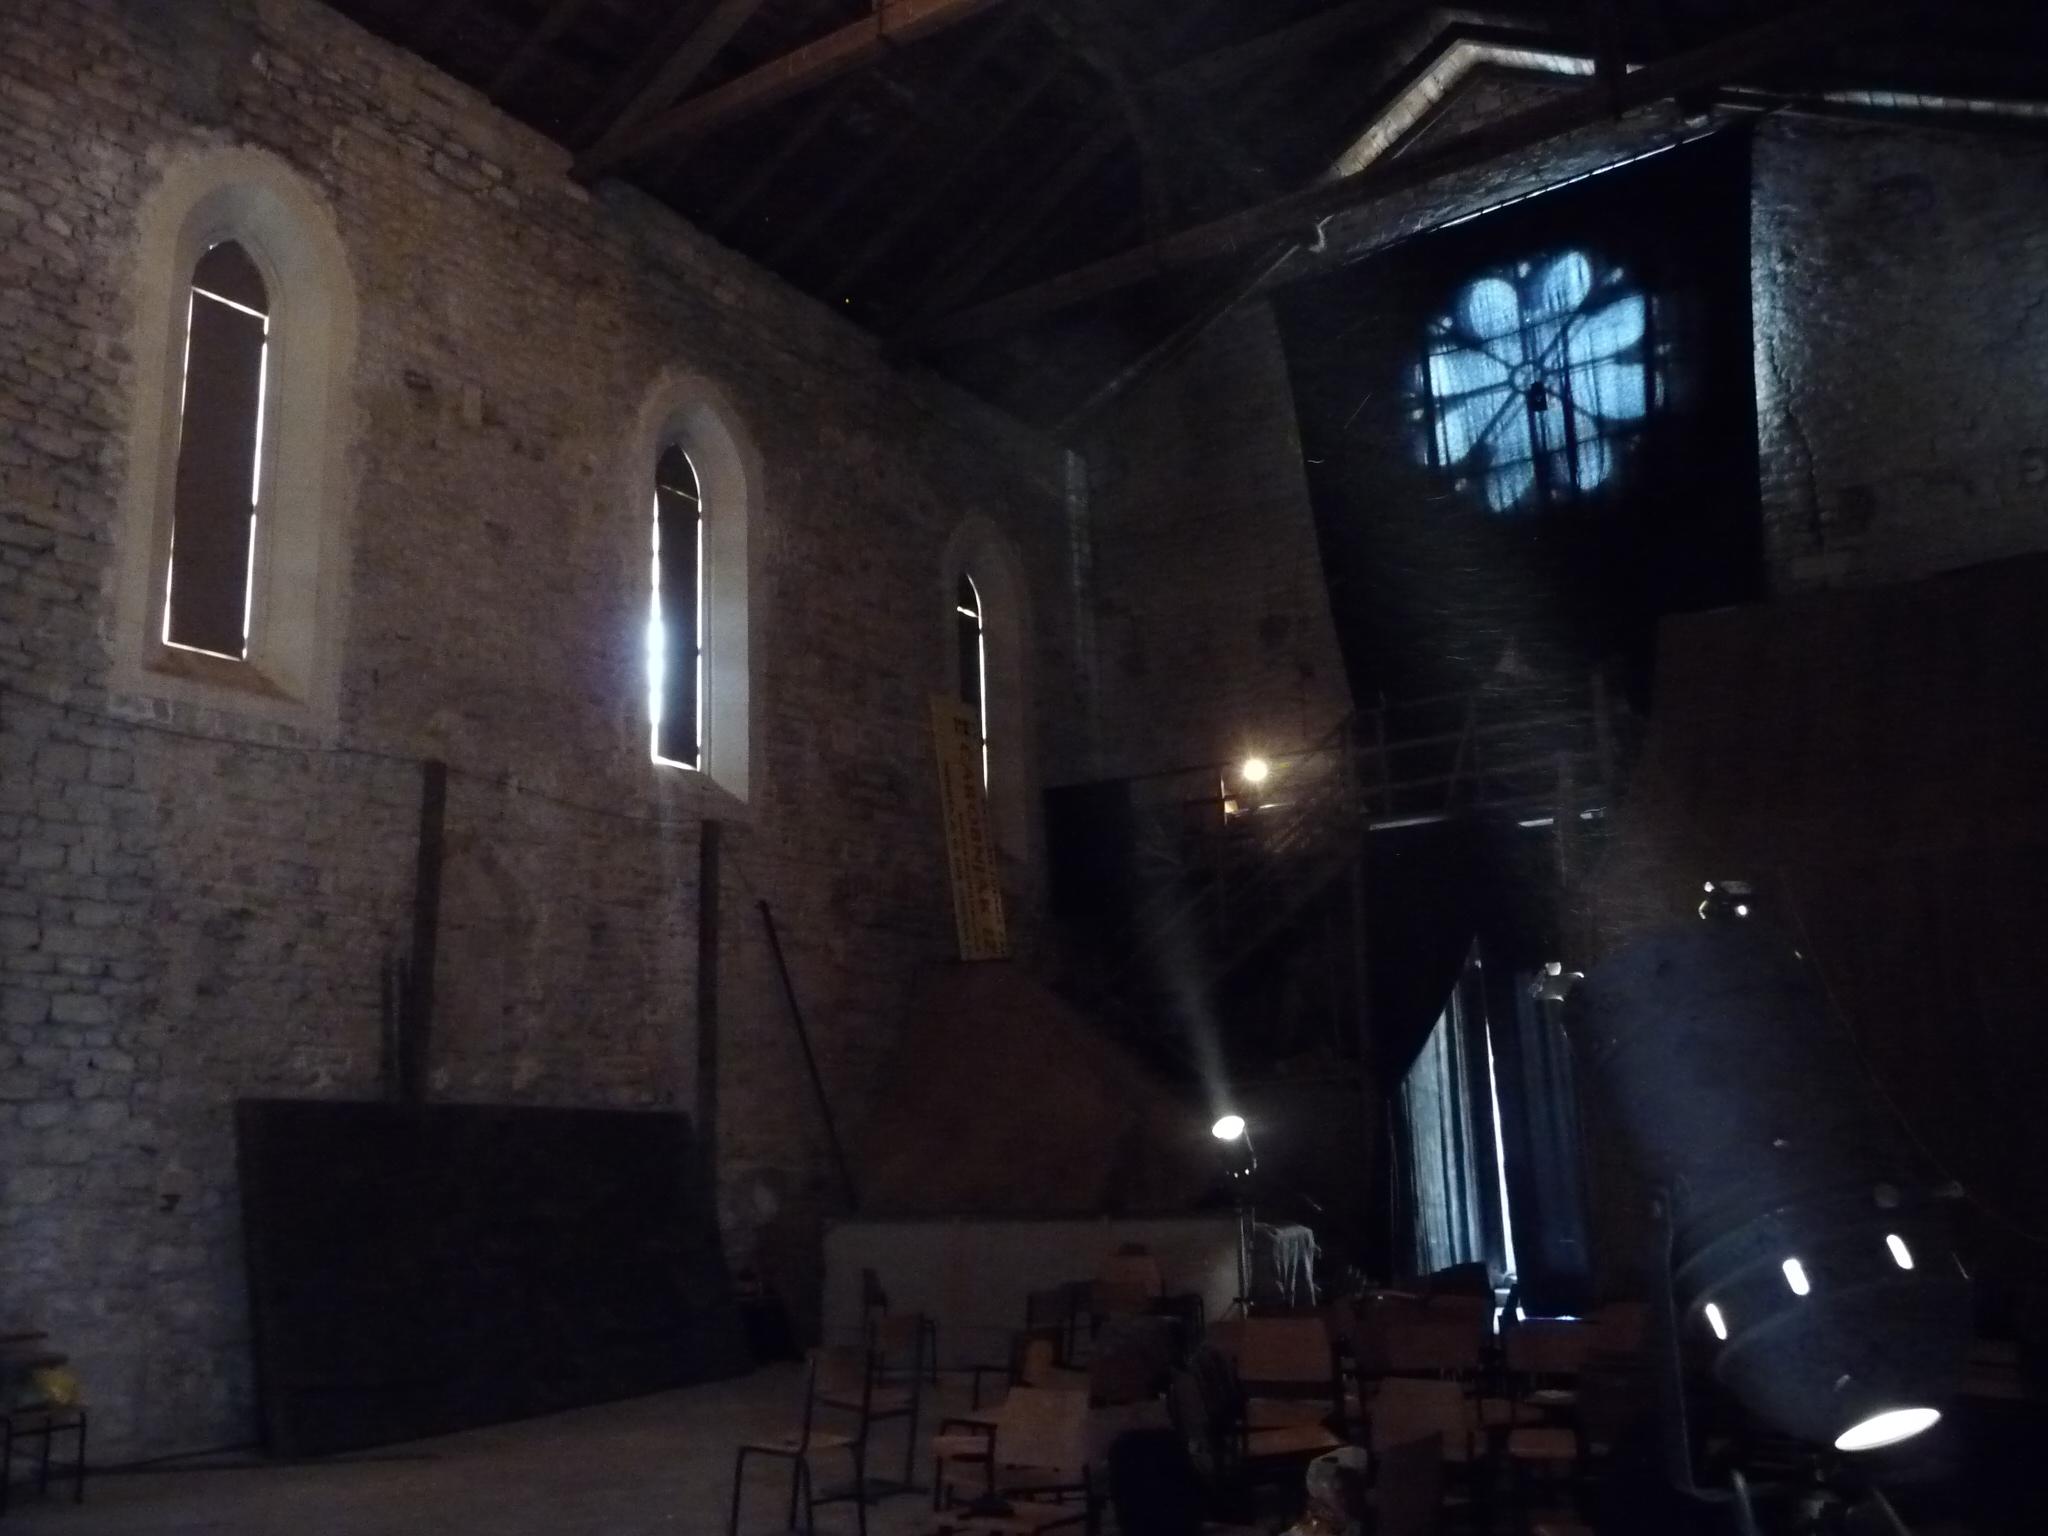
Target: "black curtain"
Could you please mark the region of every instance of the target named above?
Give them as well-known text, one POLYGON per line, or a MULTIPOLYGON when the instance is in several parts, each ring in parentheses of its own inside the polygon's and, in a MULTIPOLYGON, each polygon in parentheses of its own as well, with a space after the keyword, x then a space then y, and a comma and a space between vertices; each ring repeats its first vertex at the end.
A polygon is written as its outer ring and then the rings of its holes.
MULTIPOLYGON (((1329 276, 1285 290, 1277 302, 1333 610, 1354 695, 1361 703, 1460 691, 1505 673, 1579 677, 1595 662, 1614 663, 1645 697, 1654 623, 1662 614, 1747 600, 1760 590, 1746 135, 1732 130, 1418 238, 1329 276), (1501 345, 1542 353, 1539 295, 1553 272, 1579 307, 1573 343, 1591 359, 1584 367, 1498 369, 1505 412, 1446 430, 1452 389, 1430 360, 1467 319, 1492 332, 1471 285, 1486 280, 1516 334, 1501 345), (1617 378, 1647 391, 1639 403, 1605 401, 1614 432, 1500 478, 1488 467, 1537 436, 1565 390, 1589 404, 1617 378), (1600 325, 1619 315, 1609 346, 1600 325)), ((1592 422, 1565 405, 1559 420, 1592 422)))
POLYGON ((1570 1047, 1556 1006, 1538 999, 1533 973, 1502 966, 1489 975, 1487 993, 1509 1204, 1512 1213, 1520 1302, 1534 1316, 1586 1315, 1594 1301, 1586 1194, 1586 1173, 1570 1047))
POLYGON ((1396 1228, 1394 1260, 1402 1276, 1420 1278, 1466 1264, 1483 1263, 1496 1278, 1502 1273, 1504 1256, 1488 1070, 1486 985, 1477 944, 1468 940, 1460 969, 1418 1051, 1388 1097, 1395 1152, 1391 1173, 1396 1228))

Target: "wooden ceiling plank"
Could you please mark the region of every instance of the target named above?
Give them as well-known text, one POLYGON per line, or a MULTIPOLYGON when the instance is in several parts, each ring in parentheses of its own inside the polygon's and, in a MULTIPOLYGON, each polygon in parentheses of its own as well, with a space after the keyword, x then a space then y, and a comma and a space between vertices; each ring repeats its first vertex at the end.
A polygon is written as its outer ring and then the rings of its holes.
POLYGON ((550 46, 569 29, 584 10, 591 4, 591 0, 555 0, 543 17, 528 33, 487 86, 487 93, 493 100, 502 99, 545 57, 550 46))
POLYGON ((601 154, 587 151, 576 163, 575 175, 587 181, 653 151, 674 147, 732 121, 759 113, 786 99, 818 87, 872 61, 889 47, 904 45, 978 16, 1003 0, 881 0, 875 12, 701 94, 656 113, 624 133, 601 154))
POLYGON ((1039 0, 1017 0, 996 25, 986 30, 976 45, 958 58, 927 101, 905 111, 891 133, 870 149, 859 166, 841 178, 828 193, 813 200, 801 218, 760 255, 762 262, 775 269, 815 238, 828 220, 870 184, 877 175, 890 167, 920 129, 930 127, 933 113, 950 107, 979 69, 999 48, 1008 45, 1017 29, 1034 10, 1039 0))
POLYGON ((695 83, 732 38, 757 12, 765 0, 715 0, 708 11, 685 34, 639 88, 631 92, 622 105, 607 99, 578 126, 576 137, 591 144, 590 155, 606 155, 626 133, 653 112, 673 103, 695 83))
POLYGON ((1799 9, 1632 71, 1612 87, 1601 81, 1529 108, 1457 138, 1435 150, 1282 196, 913 327, 906 341, 930 349, 996 334, 1048 314, 1140 283, 1170 269, 1238 252, 1279 236, 1303 237, 1323 220, 1457 171, 1530 150, 1553 138, 1611 117, 1617 111, 1651 104, 1671 96, 1715 87, 1741 73, 1911 11, 1918 0, 1815 0, 1799 9))

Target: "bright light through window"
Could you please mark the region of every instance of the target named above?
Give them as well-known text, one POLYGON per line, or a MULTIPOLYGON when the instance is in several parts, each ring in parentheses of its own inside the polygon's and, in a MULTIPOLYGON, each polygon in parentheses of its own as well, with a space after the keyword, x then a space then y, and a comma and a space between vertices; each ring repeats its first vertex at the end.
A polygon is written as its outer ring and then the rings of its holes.
POLYGON ((1584 252, 1571 251, 1546 260, 1522 262, 1470 281, 1430 329, 1415 415, 1423 427, 1418 452, 1424 462, 1478 476, 1490 511, 1504 515, 1570 499, 1605 483, 1617 467, 1620 435, 1650 412, 1661 398, 1661 382, 1648 349, 1649 303, 1619 268, 1598 264, 1584 252))
POLYGON ((669 447, 659 461, 651 515, 650 608, 646 637, 649 694, 650 754, 654 763, 694 770, 701 768, 704 736, 704 521, 695 469, 680 448, 669 447))
POLYGON ((989 708, 987 667, 986 614, 978 587, 969 575, 962 573, 956 591, 956 627, 959 667, 959 695, 962 701, 975 711, 981 750, 983 786, 986 793, 989 783, 989 708))
POLYGON ((1504 1136, 1499 1101, 1495 1060, 1490 1024, 1485 1028, 1490 1104, 1494 1137, 1495 1161, 1502 1221, 1504 1264, 1507 1276, 1511 1279, 1518 1274, 1505 1161, 1504 1136))

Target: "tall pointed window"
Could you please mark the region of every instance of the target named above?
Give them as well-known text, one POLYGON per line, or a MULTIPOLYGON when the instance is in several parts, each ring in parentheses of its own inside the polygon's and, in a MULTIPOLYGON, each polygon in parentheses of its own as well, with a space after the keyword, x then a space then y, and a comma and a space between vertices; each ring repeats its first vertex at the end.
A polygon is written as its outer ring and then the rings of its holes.
POLYGON ((259 517, 264 489, 263 444, 269 351, 269 295, 261 273, 242 247, 231 239, 212 246, 195 264, 188 293, 178 453, 174 486, 170 553, 164 570, 163 643, 238 661, 248 658, 259 517))
POLYGON ((700 483, 690 459, 679 446, 669 445, 658 459, 652 511, 652 593, 648 634, 649 696, 652 758, 654 762, 696 770, 703 768, 705 703, 704 672, 704 524, 700 483))
POLYGON ((959 578, 956 595, 957 648, 959 671, 959 698, 975 712, 981 749, 984 790, 989 786, 989 714, 987 680, 986 630, 980 593, 971 577, 963 572, 959 578))

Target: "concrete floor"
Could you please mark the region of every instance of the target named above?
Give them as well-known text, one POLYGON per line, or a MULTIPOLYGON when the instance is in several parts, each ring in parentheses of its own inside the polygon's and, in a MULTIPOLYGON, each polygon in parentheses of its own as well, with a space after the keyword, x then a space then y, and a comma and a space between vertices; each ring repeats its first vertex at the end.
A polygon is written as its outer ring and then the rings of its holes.
MULTIPOLYGON (((47 1502, 21 1491, 0 1526, 6 1536, 471 1536, 633 1536, 641 1533, 717 1533, 725 1531, 735 1446, 745 1437, 793 1433, 798 1423, 803 1369, 792 1365, 762 1369, 749 1377, 316 1463, 108 1474, 91 1479, 82 1507, 55 1491, 47 1502)), ((768 1463, 753 1463, 741 1530, 750 1536, 783 1529, 787 1483, 768 1463)), ((931 1530, 928 1497, 899 1494, 869 1509, 871 1536, 906 1536, 931 1530)), ((904 1442, 901 1423, 884 1427, 870 1469, 900 1470, 904 1442)), ((820 1509, 819 1532, 850 1536, 856 1527, 851 1504, 820 1509)), ((943 1382, 938 1405, 946 1413, 967 1408, 966 1386, 943 1382)), ((919 1432, 923 1440, 934 1421, 926 1415, 919 1432)), ((839 1474, 825 1457, 827 1483, 839 1474)))

